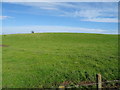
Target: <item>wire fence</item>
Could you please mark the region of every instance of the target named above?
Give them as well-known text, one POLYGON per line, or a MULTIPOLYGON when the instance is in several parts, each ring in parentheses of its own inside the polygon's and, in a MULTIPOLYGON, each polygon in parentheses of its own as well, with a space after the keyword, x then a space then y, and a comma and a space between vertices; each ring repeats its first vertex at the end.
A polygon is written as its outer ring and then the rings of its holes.
MULTIPOLYGON (((79 86, 86 86, 100 84, 95 82, 94 83, 84 84, 79 84, 79 86)), ((101 84, 113 82, 120 82, 120 80, 113 80, 111 81, 107 81, 101 82, 101 84)))
MULTIPOLYGON (((109 80, 103 81, 102 80, 101 74, 97 74, 96 77, 96 82, 89 82, 91 81, 87 82, 82 82, 76 85, 76 87, 87 86, 85 87, 90 86, 96 85, 97 90, 98 89, 103 88, 107 88, 105 87, 110 88, 112 87, 113 89, 113 87, 118 88, 120 88, 120 80, 115 80, 107 81, 109 80), (111 83, 115 83, 111 86, 109 86, 108 83, 110 84, 111 83), (107 85, 108 85, 108 86, 107 87, 107 85)), ((59 88, 65 88, 64 84, 63 86, 59 86, 59 88)))

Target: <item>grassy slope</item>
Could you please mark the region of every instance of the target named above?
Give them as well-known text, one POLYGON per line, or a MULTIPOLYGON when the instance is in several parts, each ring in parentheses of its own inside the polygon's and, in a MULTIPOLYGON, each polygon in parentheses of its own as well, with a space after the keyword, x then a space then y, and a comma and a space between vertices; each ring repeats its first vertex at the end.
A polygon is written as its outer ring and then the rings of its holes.
POLYGON ((79 82, 81 81, 85 81, 89 80, 94 81, 95 79, 95 74, 97 73, 101 73, 104 79, 110 80, 117 79, 118 71, 118 58, 118 46, 117 35, 112 35, 94 34, 90 34, 68 33, 41 33, 39 34, 21 34, 9 35, 3 36, 3 44, 6 45, 10 45, 7 47, 3 47, 3 87, 53 87, 51 86, 56 87, 61 83, 65 81, 70 81, 74 83, 74 84, 79 82))

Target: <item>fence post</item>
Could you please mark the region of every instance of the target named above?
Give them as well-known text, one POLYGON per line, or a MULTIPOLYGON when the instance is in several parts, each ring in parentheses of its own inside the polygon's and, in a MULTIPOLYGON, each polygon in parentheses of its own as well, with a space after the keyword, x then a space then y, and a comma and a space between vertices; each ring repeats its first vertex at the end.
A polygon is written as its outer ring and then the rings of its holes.
POLYGON ((97 90, 101 90, 102 86, 101 74, 97 74, 96 77, 96 82, 97 80, 96 84, 97 82, 96 86, 97 84, 97 90))
POLYGON ((59 86, 59 89, 61 90, 65 90, 65 86, 59 86))

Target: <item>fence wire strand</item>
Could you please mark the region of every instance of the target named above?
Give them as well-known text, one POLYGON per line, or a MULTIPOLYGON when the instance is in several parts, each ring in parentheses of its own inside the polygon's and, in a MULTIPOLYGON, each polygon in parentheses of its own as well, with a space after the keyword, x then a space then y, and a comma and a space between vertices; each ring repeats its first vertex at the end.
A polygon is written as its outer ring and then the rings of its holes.
MULTIPOLYGON (((79 84, 79 86, 84 86, 95 85, 99 83, 91 83, 89 84, 79 84)), ((112 82, 120 82, 120 80, 113 80, 111 81, 107 81, 101 82, 102 84, 112 82)))

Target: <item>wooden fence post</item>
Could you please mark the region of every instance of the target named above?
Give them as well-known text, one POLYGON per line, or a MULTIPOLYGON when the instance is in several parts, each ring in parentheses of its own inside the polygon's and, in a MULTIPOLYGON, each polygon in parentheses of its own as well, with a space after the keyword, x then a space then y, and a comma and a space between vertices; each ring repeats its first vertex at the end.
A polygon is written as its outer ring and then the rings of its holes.
POLYGON ((96 86, 97 84, 97 90, 101 90, 102 86, 101 74, 97 74, 96 77, 96 82, 97 80, 96 84, 97 82, 96 86))
POLYGON ((65 90, 65 86, 59 86, 59 89, 61 90, 65 90))

